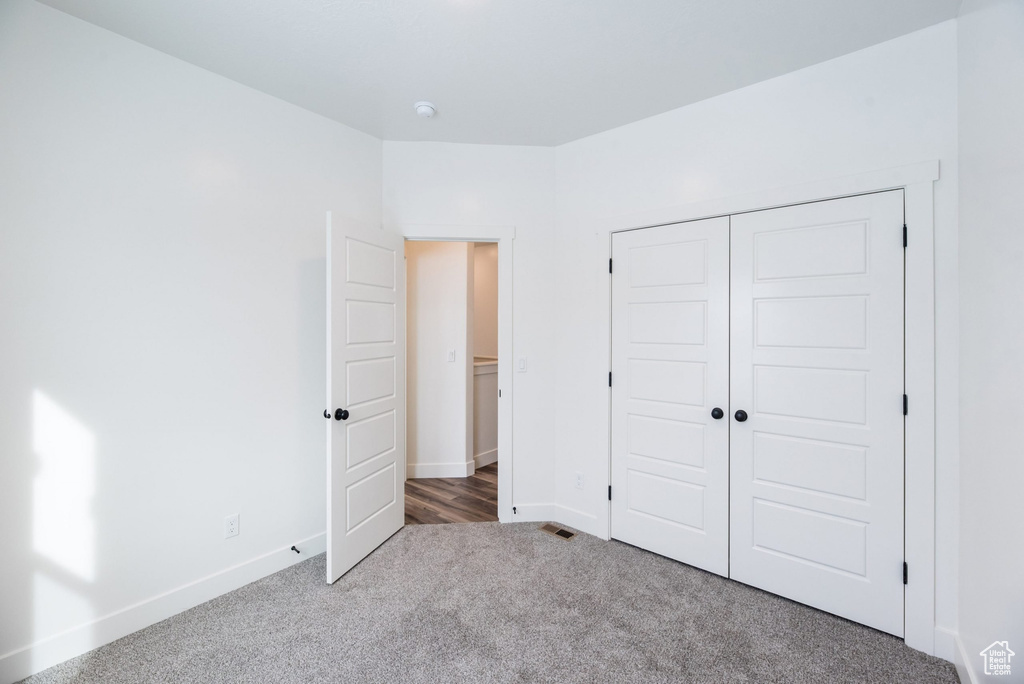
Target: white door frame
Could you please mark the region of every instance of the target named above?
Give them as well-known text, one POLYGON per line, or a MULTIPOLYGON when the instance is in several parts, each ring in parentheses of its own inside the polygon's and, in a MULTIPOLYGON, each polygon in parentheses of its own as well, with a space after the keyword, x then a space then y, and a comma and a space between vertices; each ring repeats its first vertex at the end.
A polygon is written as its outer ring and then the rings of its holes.
POLYGON ((509 226, 398 225, 394 231, 408 240, 420 241, 489 242, 498 243, 498 377, 500 397, 498 405, 498 518, 500 522, 512 522, 512 488, 513 450, 512 430, 513 422, 513 275, 512 264, 515 227, 509 226))
MULTIPOLYGON (((905 641, 910 647, 935 655, 935 312, 933 183, 939 179, 938 160, 840 178, 604 219, 596 222, 599 231, 606 236, 609 258, 611 254, 611 233, 722 216, 881 191, 904 189, 905 219, 909 232, 905 277, 905 384, 910 406, 905 423, 905 557, 910 569, 904 596, 905 641)), ((593 342, 604 345, 610 369, 611 359, 611 283, 603 303, 604 326, 609 335, 593 342)), ((603 426, 598 427, 607 437, 606 487, 611 481, 611 395, 609 391, 603 426)), ((603 538, 610 538, 610 503, 603 521, 603 538)))

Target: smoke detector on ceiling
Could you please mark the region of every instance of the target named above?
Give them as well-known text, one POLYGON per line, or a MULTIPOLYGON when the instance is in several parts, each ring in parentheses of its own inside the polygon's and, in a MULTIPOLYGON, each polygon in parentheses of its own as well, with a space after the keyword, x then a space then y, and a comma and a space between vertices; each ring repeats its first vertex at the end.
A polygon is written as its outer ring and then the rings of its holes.
POLYGON ((425 101, 422 101, 415 103, 414 107, 417 114, 420 118, 428 119, 433 117, 436 112, 436 108, 432 103, 425 101))

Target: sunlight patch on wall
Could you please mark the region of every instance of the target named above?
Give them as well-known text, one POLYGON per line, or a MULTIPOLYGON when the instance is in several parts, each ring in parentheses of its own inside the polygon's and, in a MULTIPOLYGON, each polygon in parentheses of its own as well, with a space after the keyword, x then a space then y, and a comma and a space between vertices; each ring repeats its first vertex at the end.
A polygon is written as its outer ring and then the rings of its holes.
POLYGON ((95 580, 95 524, 92 518, 92 500, 95 490, 95 437, 82 423, 42 392, 36 390, 33 394, 33 448, 41 463, 33 484, 33 547, 35 551, 81 580, 90 581, 95 580))

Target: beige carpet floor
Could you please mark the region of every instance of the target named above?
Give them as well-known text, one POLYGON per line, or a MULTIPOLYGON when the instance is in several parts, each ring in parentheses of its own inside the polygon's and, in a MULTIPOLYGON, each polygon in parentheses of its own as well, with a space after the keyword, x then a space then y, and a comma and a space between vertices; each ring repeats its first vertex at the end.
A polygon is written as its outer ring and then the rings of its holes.
POLYGON ((120 683, 159 682, 424 682, 667 682, 830 682, 958 682, 953 665, 908 648, 901 640, 790 601, 622 544, 580 535, 569 541, 538 531, 538 524, 473 523, 407 526, 334 585, 324 584, 324 556, 318 556, 32 677, 31 684, 86 682, 120 683))

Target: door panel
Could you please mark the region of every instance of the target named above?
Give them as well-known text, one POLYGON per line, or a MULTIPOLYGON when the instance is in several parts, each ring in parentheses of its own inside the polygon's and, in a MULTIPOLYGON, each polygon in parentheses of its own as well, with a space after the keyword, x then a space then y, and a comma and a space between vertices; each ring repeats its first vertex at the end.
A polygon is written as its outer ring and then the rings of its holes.
POLYGON ((731 411, 744 410, 750 415, 745 423, 731 417, 731 577, 896 635, 903 635, 903 303, 902 190, 738 215, 731 218, 731 411))
POLYGON ((723 218, 613 234, 612 319, 612 537, 725 576, 728 572, 728 421, 711 419, 712 407, 728 408, 728 219, 723 218))
POLYGON ((327 581, 332 583, 404 525, 405 417, 405 324, 404 239, 378 229, 335 221, 327 214, 327 260, 327 404, 330 414, 327 429, 328 512, 327 521, 327 581), (333 418, 337 408, 349 411, 344 421, 333 418))

